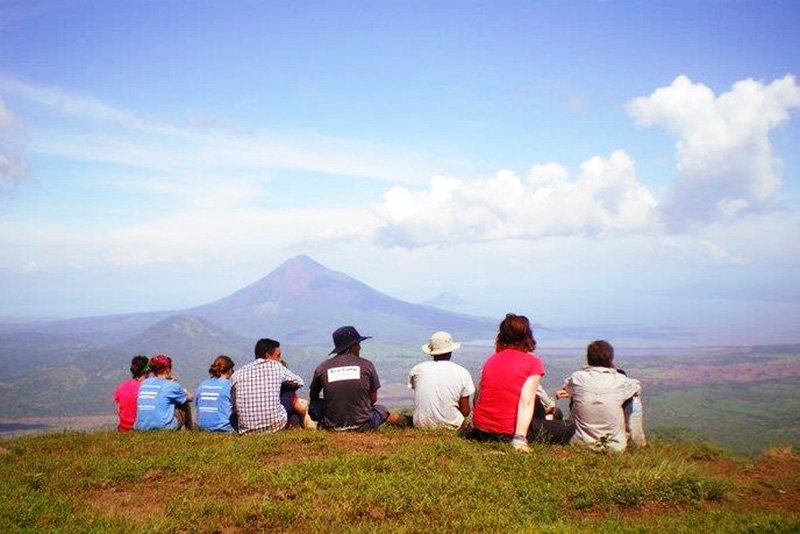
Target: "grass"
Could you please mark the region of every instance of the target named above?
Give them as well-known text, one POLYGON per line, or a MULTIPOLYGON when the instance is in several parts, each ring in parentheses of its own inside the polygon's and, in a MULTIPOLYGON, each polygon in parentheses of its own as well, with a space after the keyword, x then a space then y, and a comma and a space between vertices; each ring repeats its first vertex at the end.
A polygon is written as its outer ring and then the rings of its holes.
MULTIPOLYGON (((800 397, 796 392, 800 383, 795 376, 782 380, 774 380, 767 382, 742 383, 735 386, 729 383, 707 384, 700 386, 688 385, 682 388, 651 388, 645 400, 647 406, 646 420, 649 428, 656 430, 683 427, 706 439, 722 443, 738 452, 754 455, 763 450, 781 443, 791 443, 800 447, 800 424, 796 415, 800 409, 800 397), (770 391, 768 396, 763 391, 770 391)), ((662 437, 668 437, 664 431, 662 437)))
POLYGON ((510 531, 695 531, 702 528, 732 532, 797 531, 800 527, 800 457, 794 449, 775 449, 755 460, 733 455, 718 447, 701 443, 661 442, 622 454, 601 454, 577 448, 534 445, 530 455, 519 455, 504 444, 467 442, 449 433, 386 429, 374 434, 346 434, 296 431, 242 437, 183 432, 119 434, 111 432, 51 434, 4 441, 0 462, 0 523, 5 531, 131 531, 176 532, 299 531, 510 531))

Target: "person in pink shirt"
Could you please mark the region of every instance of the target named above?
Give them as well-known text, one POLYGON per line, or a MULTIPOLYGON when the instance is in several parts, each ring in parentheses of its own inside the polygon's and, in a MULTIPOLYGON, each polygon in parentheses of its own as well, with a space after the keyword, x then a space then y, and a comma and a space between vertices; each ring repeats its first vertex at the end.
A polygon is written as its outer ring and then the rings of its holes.
POLYGON ((529 452, 528 441, 536 441, 554 444, 568 444, 575 431, 574 425, 570 422, 535 419, 534 415, 537 390, 545 371, 543 363, 534 353, 536 343, 527 317, 508 313, 500 324, 495 342, 495 353, 484 363, 477 398, 473 411, 472 428, 467 431, 467 437, 481 441, 490 440, 510 441, 513 447, 520 452, 529 452))
POLYGON ((116 429, 121 432, 126 432, 132 430, 136 419, 137 411, 137 401, 140 384, 143 380, 149 376, 149 369, 148 364, 149 360, 146 356, 138 355, 132 359, 130 369, 133 378, 120 383, 117 387, 114 393, 113 398, 117 406, 119 421, 116 429))

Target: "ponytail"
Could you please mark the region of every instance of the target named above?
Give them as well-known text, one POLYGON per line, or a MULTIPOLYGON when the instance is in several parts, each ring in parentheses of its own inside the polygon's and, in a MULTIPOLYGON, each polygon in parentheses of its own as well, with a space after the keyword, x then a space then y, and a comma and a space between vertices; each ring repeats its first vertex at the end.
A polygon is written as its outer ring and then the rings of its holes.
POLYGON ((224 355, 220 355, 213 361, 209 369, 209 374, 213 377, 218 378, 225 374, 234 368, 234 363, 232 359, 224 355))

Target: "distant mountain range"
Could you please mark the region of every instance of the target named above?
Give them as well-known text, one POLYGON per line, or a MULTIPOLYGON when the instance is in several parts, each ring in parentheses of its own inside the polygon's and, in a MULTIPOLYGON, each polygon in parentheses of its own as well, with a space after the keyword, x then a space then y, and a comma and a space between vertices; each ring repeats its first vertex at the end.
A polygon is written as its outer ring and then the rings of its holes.
POLYGON ((108 411, 108 399, 115 383, 125 377, 130 358, 136 354, 167 353, 175 359, 177 373, 193 387, 204 376, 211 360, 218 354, 230 354, 241 363, 251 360, 253 343, 260 337, 272 337, 294 348, 296 370, 308 373, 331 345, 331 332, 340 326, 350 324, 379 343, 407 345, 416 349, 436 330, 448 330, 459 340, 488 340, 494 336, 497 321, 440 310, 431 306, 408 303, 384 294, 342 273, 330 270, 305 255, 292 258, 260 280, 218 301, 186 310, 125 314, 52 321, 12 321, 0 325, 0 369, 11 370, 0 373, 0 411, 8 415, 63 413, 73 410, 108 411))
POLYGON ((350 324, 366 335, 388 342, 398 343, 419 342, 437 330, 447 330, 460 339, 487 339, 493 336, 497 321, 447 311, 426 305, 408 303, 384 294, 345 274, 328 269, 305 255, 291 258, 260 280, 220 300, 186 310, 151 312, 25 323, 18 320, 1 326, 0 333, 17 333, 24 332, 53 335, 64 335, 103 343, 116 342, 138 335, 159 322, 173 316, 195 316, 232 333, 250 338, 269 337, 296 344, 329 344, 331 332, 340 326, 350 324))
POLYGON ((424 305, 408 303, 384 294, 345 274, 330 270, 305 255, 292 258, 262 279, 218 301, 191 309, 187 313, 199 316, 234 332, 253 337, 273 336, 295 344, 328 343, 333 330, 342 325, 351 324, 364 334, 387 342, 414 343, 424 340, 435 330, 448 330, 461 339, 485 339, 493 337, 496 324, 494 320, 459 314, 424 305))

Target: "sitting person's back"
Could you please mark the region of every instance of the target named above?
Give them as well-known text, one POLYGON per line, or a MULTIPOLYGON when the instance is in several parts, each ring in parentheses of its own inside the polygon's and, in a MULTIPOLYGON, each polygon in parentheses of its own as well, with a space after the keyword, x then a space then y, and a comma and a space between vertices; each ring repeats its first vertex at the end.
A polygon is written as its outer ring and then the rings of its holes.
POLYGON ((132 430, 136 420, 137 410, 138 394, 142 381, 149 377, 148 357, 141 355, 137 355, 132 359, 130 367, 132 378, 119 384, 114 393, 113 398, 117 406, 118 416, 118 422, 117 431, 124 432, 132 430))
POLYGON ((134 429, 139 430, 177 430, 183 427, 191 428, 191 413, 188 404, 193 398, 186 391, 181 384, 174 380, 171 374, 172 370, 172 360, 168 356, 158 355, 150 359, 149 366, 154 376, 146 379, 140 385, 137 402, 137 414, 134 429))
POLYGON ((565 444, 569 442, 574 431, 574 426, 571 422, 548 420, 543 416, 536 419, 536 396, 541 378, 545 373, 543 362, 534 353, 536 346, 529 320, 526 316, 509 313, 500 323, 495 341, 495 352, 483 365, 477 399, 475 403, 471 429, 466 430, 466 437, 478 440, 508 440, 517 451, 529 452, 528 442, 533 441, 554 444, 565 444))
POLYGON ((427 354, 433 356, 433 360, 420 363, 413 367, 409 374, 409 385, 414 391, 414 402, 413 425, 417 427, 447 427, 457 429, 463 425, 465 418, 470 412, 469 397, 476 391, 469 372, 461 366, 450 361, 452 352, 460 348, 461 344, 454 342, 447 332, 436 332, 431 338, 428 344, 422 346, 422 350, 427 354))
POLYGON ((228 356, 220 355, 212 363, 209 369, 210 378, 203 381, 198 387, 195 398, 197 417, 197 425, 200 430, 215 432, 234 432, 235 421, 232 411, 231 384, 229 379, 234 370, 234 363, 228 356))
POLYGON ((617 451, 624 451, 627 445, 625 418, 622 405, 627 400, 640 393, 641 387, 639 382, 620 373, 613 367, 613 347, 605 341, 594 341, 587 349, 587 367, 575 372, 565 380, 562 390, 557 393, 559 398, 570 397, 572 401, 571 406, 571 417, 575 422, 576 430, 571 443, 596 448, 606 448, 617 451))
POLYGON ((288 383, 298 388, 304 385, 302 378, 292 372, 281 363, 281 351, 279 342, 268 338, 264 338, 257 341, 254 350, 256 360, 234 372, 231 378, 232 396, 238 423, 238 432, 242 434, 260 432, 275 432, 285 428, 288 420, 287 408, 282 405, 280 395, 282 385, 288 383))
POLYGON ((343 326, 332 333, 334 348, 329 355, 335 355, 321 363, 315 370, 310 389, 312 415, 319 423, 320 428, 335 430, 369 431, 378 429, 383 423, 401 426, 408 425, 405 416, 390 413, 386 407, 377 403, 380 384, 378 374, 372 362, 360 357, 361 343, 370 337, 360 335, 353 326, 343 326))

